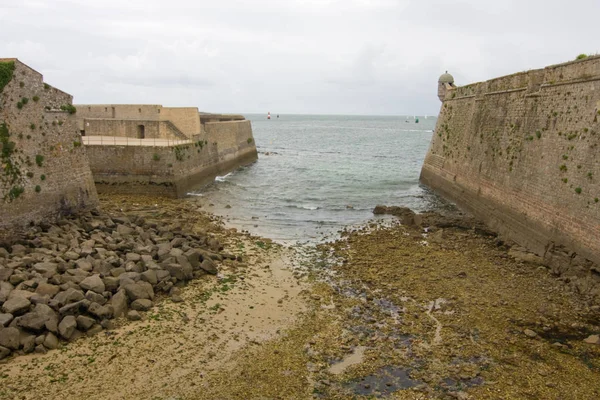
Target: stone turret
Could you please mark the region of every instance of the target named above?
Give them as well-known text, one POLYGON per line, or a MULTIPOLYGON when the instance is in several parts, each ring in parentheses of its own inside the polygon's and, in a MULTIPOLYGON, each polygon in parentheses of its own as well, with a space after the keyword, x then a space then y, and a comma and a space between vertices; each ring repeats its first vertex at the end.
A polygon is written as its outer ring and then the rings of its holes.
POLYGON ((440 100, 440 101, 444 101, 445 98, 448 90, 454 87, 454 80, 453 76, 446 71, 446 72, 439 77, 438 82, 438 96, 440 100))

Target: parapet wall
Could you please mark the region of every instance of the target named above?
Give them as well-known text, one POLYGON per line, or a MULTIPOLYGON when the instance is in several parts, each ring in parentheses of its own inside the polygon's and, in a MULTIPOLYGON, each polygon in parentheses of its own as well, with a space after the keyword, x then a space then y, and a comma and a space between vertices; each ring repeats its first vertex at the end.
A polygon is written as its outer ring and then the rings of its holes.
POLYGON ((568 268, 577 273, 595 274, 585 267, 600 261, 600 123, 600 56, 515 74, 453 89, 447 92, 421 173, 421 181, 481 218, 493 228, 543 257, 550 264, 559 264, 566 274, 568 268), (566 249, 557 257, 556 249, 566 249))
POLYGON ((86 136, 109 136, 135 138, 158 139, 180 140, 189 138, 168 121, 132 120, 98 119, 90 118, 85 118, 84 123, 86 136))
POLYGON ((79 129, 85 132, 85 136, 124 136, 134 138, 138 137, 138 130, 141 125, 146 133, 145 138, 181 139, 191 138, 202 133, 202 128, 197 107, 164 107, 160 105, 112 104, 103 104, 97 105, 82 104, 77 106, 77 121, 79 129))
POLYGON ((42 75, 16 59, 0 59, 0 63, 14 65, 12 78, 0 92, 0 137, 1 141, 0 200, 0 242, 16 238, 15 233, 30 224, 42 221, 51 221, 63 215, 87 210, 96 206, 98 201, 86 153, 76 126, 75 116, 63 110, 72 104, 72 96, 44 83, 42 75))
POLYGON ((144 194, 171 197, 182 197, 189 191, 213 180, 215 176, 223 175, 238 167, 256 161, 257 153, 249 120, 235 122, 207 123, 205 134, 197 140, 188 144, 173 146, 123 146, 87 145, 88 154, 96 186, 99 192, 144 194))

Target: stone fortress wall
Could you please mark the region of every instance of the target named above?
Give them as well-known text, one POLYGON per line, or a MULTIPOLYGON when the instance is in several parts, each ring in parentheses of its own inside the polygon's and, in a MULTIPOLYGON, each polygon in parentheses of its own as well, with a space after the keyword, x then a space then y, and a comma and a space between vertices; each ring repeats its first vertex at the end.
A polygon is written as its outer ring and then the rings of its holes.
POLYGON ((190 190, 212 181, 215 176, 222 175, 238 167, 256 161, 257 153, 249 120, 230 122, 207 123, 203 135, 195 141, 175 146, 142 146, 96 145, 88 146, 88 153, 98 191, 105 193, 130 193, 182 197, 190 190))
POLYGON ((77 111, 78 126, 81 132, 87 136, 110 136, 140 138, 155 138, 179 140, 191 138, 193 136, 201 134, 202 128, 199 117, 198 109, 194 107, 185 107, 175 108, 158 105, 104 104, 99 105, 77 104, 77 111))
POLYGON ((108 145, 110 139, 86 145, 91 167, 98 192, 158 194, 173 197, 183 197, 189 190, 207 183, 219 174, 224 174, 240 166, 250 163, 258 159, 250 122, 240 115, 200 113, 197 108, 190 107, 180 108, 164 107, 160 105, 77 105, 78 122, 81 132, 87 137, 95 136, 129 138, 137 140, 108 145), (155 146, 160 141, 151 139, 183 140, 188 142, 174 146, 162 144, 155 146))
POLYGON ((72 96, 44 83, 42 75, 16 59, 0 59, 3 71, 12 70, 12 77, 0 91, 0 145, 1 149, 0 192, 0 242, 15 238, 15 234, 30 224, 42 221, 50 222, 64 215, 90 209, 96 206, 98 201, 85 149, 78 131, 72 107, 72 96))
MULTIPOLYGON (((508 237, 537 254, 558 274, 572 275, 581 278, 581 286, 600 281, 600 257, 600 110, 600 56, 584 59, 502 77, 457 88, 441 77, 438 89, 443 102, 435 131, 421 173, 421 182, 475 214, 503 236, 508 237)), ((595 290, 600 294, 600 283, 595 290)))

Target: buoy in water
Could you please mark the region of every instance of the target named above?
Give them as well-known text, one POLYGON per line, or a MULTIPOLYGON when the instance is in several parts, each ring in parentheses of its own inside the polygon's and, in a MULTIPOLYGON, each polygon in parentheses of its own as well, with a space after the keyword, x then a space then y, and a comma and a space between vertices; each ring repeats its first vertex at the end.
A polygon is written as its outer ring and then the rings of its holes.
POLYGON ((268 111, 267 119, 271 119, 270 111, 269 113, 268 111))

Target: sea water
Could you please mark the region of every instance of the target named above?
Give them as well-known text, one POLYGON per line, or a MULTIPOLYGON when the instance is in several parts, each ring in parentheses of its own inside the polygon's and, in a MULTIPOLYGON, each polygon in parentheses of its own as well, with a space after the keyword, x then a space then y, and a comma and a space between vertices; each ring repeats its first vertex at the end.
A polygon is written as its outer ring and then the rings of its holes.
POLYGON ((232 225, 281 242, 318 241, 330 236, 345 226, 363 223, 374 217, 372 210, 377 204, 407 206, 418 212, 432 208, 436 198, 419 184, 418 178, 436 123, 436 118, 420 116, 417 124, 414 116, 345 116, 323 115, 283 115, 272 115, 270 120, 264 115, 245 115, 251 122, 259 159, 253 164, 216 179, 214 183, 192 194, 201 196, 206 204, 215 204, 208 210, 227 218, 232 225))

